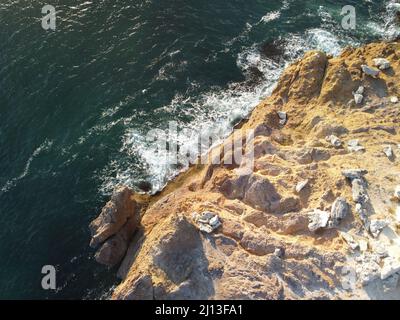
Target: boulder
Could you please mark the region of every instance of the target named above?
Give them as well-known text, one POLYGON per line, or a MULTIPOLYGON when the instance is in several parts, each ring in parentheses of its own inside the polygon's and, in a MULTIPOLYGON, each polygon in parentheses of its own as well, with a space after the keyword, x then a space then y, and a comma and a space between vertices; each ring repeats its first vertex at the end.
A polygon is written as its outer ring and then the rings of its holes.
POLYGON ((249 179, 248 184, 243 201, 247 204, 256 209, 263 211, 270 211, 274 204, 280 203, 281 197, 271 182, 265 178, 257 175, 252 175, 249 179))

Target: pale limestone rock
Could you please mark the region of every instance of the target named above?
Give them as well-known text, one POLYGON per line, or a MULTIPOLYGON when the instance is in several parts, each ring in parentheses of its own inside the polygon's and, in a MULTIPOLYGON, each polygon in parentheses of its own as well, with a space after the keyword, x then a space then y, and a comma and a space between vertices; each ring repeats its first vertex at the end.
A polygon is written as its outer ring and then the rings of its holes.
POLYGON ((370 231, 372 235, 376 238, 378 237, 382 230, 388 226, 388 222, 384 220, 377 220, 373 219, 375 220, 371 220, 370 225, 370 231))
POLYGON ((334 135, 331 135, 326 137, 326 140, 331 143, 331 145, 335 147, 336 148, 340 148, 342 146, 342 142, 338 137, 334 135))
POLYGON ((351 234, 344 232, 340 232, 340 234, 342 237, 352 250, 355 250, 359 248, 359 245, 355 240, 351 234))
POLYGON ((394 157, 394 153, 392 148, 389 144, 387 147, 386 145, 383 149, 383 153, 390 159, 392 159, 394 157))
POLYGON ((330 217, 330 213, 325 211, 322 211, 318 209, 314 209, 314 210, 310 215, 310 222, 308 226, 308 229, 312 232, 314 232, 322 228, 326 228, 330 217))
POLYGON ((348 150, 351 152, 360 152, 365 151, 365 147, 361 146, 358 139, 356 139, 348 141, 348 150))
POLYGON ((395 96, 391 96, 393 97, 390 97, 390 102, 393 103, 398 103, 399 102, 399 98, 395 96))
POLYGON ((373 59, 374 66, 381 70, 385 70, 390 68, 391 67, 390 63, 387 59, 381 58, 377 58, 373 59))
POLYGON ((306 180, 300 181, 296 186, 295 190, 298 194, 299 193, 309 184, 309 180, 308 179, 306 180))
POLYGON ((375 78, 379 75, 380 71, 376 69, 370 67, 366 65, 362 65, 361 67, 363 72, 367 75, 368 75, 375 78))
POLYGON ((396 273, 400 271, 400 261, 397 259, 392 257, 388 257, 384 259, 384 261, 383 266, 381 270, 381 280, 384 280, 388 278, 396 273))

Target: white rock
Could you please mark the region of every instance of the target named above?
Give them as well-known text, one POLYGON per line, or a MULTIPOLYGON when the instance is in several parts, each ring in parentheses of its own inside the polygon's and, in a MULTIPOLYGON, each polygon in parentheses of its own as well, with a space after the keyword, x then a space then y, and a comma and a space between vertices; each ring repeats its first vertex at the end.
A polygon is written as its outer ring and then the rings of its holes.
POLYGON ((308 226, 308 229, 312 232, 314 232, 322 228, 323 228, 327 227, 330 216, 330 212, 322 211, 318 209, 314 209, 314 210, 310 215, 310 222, 308 226))
POLYGON ((356 94, 358 94, 363 95, 365 90, 366 89, 362 86, 360 86, 355 93, 356 94))
POLYGON ((277 114, 278 112, 278 116, 280 120, 279 122, 281 125, 285 125, 287 122, 287 113, 282 111, 278 111, 277 114))
POLYGON ((390 63, 387 59, 381 58, 375 58, 377 59, 373 59, 374 66, 378 67, 381 70, 385 70, 390 68, 391 67, 390 63))
POLYGON ((399 101, 398 97, 394 96, 390 97, 390 102, 393 103, 398 103, 399 101))
POLYGON ((354 100, 357 105, 363 104, 362 103, 364 98, 362 94, 355 93, 354 96, 354 100))
POLYGON ((379 75, 380 71, 376 69, 370 67, 366 65, 362 65, 361 67, 363 72, 367 75, 371 76, 375 78, 379 75))
POLYGON ((394 155, 393 150, 391 146, 385 146, 383 149, 384 154, 390 159, 393 158, 394 155))
POLYGON ((359 243, 359 245, 361 252, 366 252, 368 249, 368 241, 364 240, 360 240, 359 243))
POLYGON ((351 152, 358 152, 365 151, 365 147, 361 146, 358 139, 356 139, 348 141, 348 150, 351 152))
POLYGON ((364 177, 368 172, 367 170, 363 169, 347 169, 342 171, 342 175, 351 180, 356 179, 363 179, 364 177))
POLYGON ((309 184, 309 180, 307 179, 308 180, 304 180, 300 182, 297 184, 295 189, 297 193, 299 193, 309 184))
POLYGON ((383 220, 371 220, 370 225, 370 231, 372 235, 376 238, 378 237, 382 230, 388 226, 389 224, 387 221, 383 220))
POLYGON ((209 225, 213 227, 214 228, 216 228, 220 226, 221 224, 221 223, 218 216, 217 215, 215 216, 209 221, 209 225))
POLYGON ((194 220, 198 226, 199 230, 206 233, 211 233, 219 227, 220 227, 222 223, 221 222, 218 216, 214 213, 207 211, 205 212, 204 212, 200 215, 196 213, 192 214, 192 216, 194 220))
POLYGON ((400 261, 392 257, 388 257, 384 259, 384 261, 383 266, 381 270, 381 280, 384 280, 388 278, 394 274, 400 271, 400 261))
POLYGON ((336 148, 340 148, 342 146, 342 142, 338 137, 334 135, 329 135, 331 136, 327 136, 326 139, 329 142, 336 148))

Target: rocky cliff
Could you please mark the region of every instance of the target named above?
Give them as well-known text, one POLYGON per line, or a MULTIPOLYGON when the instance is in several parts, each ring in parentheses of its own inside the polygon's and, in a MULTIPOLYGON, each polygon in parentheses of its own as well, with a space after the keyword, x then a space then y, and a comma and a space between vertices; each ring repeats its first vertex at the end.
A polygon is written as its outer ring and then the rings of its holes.
MULTIPOLYGON (((399 202, 400 196, 400 102, 400 42, 371 43, 361 48, 346 48, 339 57, 330 57, 321 52, 310 52, 286 69, 272 95, 256 107, 247 121, 242 124, 241 132, 254 128, 254 170, 245 174, 240 173, 245 157, 239 162, 194 166, 174 180, 159 194, 151 197, 136 194, 124 188, 118 189, 99 217, 92 224, 93 246, 99 248, 95 259, 110 266, 121 262, 118 274, 123 279, 112 295, 112 299, 295 299, 400 298, 400 242, 399 238, 400 216, 399 202)), ((211 152, 224 159, 224 149, 221 145, 211 152)), ((243 154, 247 154, 248 144, 243 144, 243 154)))

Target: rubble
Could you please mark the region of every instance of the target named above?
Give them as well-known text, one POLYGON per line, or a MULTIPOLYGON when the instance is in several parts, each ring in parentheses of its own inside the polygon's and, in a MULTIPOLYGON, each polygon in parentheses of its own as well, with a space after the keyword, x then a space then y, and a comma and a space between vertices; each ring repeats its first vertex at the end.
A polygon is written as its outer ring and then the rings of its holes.
POLYGON ((210 234, 211 233, 220 227, 222 224, 220 220, 218 215, 214 213, 209 211, 205 211, 200 216, 197 212, 193 214, 193 219, 197 225, 198 229, 203 232, 210 234))

